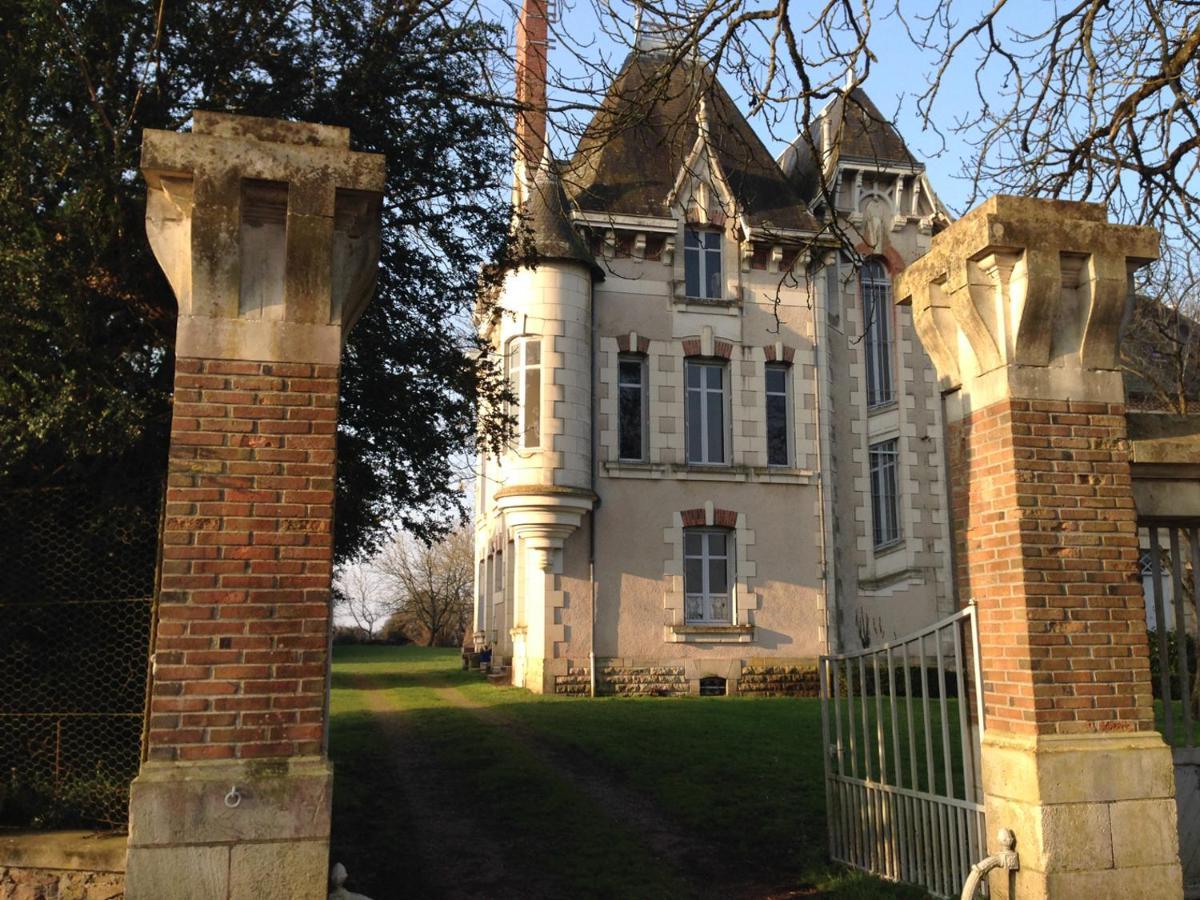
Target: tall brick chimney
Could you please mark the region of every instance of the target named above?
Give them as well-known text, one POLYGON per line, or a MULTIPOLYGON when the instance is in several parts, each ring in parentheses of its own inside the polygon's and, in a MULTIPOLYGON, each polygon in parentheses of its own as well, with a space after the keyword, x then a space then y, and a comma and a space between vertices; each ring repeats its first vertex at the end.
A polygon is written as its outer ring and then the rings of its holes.
POLYGON ((540 163, 545 149, 546 133, 546 92, 549 13, 551 0, 524 0, 517 24, 515 65, 516 85, 516 99, 519 106, 516 124, 516 158, 518 175, 523 178, 530 176, 540 163))

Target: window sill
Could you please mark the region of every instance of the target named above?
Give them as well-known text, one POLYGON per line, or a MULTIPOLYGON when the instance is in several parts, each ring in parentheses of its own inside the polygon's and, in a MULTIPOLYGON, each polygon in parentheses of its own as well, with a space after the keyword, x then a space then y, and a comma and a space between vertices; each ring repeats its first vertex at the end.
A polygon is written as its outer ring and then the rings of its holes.
POLYGON ((898 408, 898 401, 894 396, 892 399, 867 406, 868 415, 874 416, 888 412, 898 408))
POLYGON ((666 640, 673 643, 751 643, 754 639, 754 626, 750 624, 727 625, 717 624, 697 624, 668 625, 666 640))
POLYGON ((679 465, 671 463, 660 463, 616 461, 606 461, 601 465, 604 477, 620 478, 712 481, 808 484, 812 482, 813 472, 807 469, 768 466, 722 465, 679 465))
POLYGON ((902 536, 894 540, 884 544, 873 546, 873 556, 877 559, 891 554, 903 548, 906 544, 902 536))

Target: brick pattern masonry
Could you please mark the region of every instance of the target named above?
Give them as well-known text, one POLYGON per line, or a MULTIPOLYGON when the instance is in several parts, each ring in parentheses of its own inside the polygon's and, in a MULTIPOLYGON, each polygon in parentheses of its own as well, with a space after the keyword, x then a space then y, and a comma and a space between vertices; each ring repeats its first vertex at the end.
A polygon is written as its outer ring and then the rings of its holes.
POLYGON ((1141 587, 1137 580, 1138 548, 1123 405, 1117 404, 1012 399, 990 405, 949 429, 959 586, 963 600, 974 598, 979 605, 983 650, 987 726, 1020 733, 1065 733, 1150 730, 1154 727, 1141 587))
POLYGON ((660 696, 685 695, 689 693, 689 685, 682 666, 644 666, 630 667, 602 666, 599 670, 597 691, 601 694, 631 695, 646 694, 660 696))
POLYGON ((590 669, 586 667, 570 667, 566 675, 555 676, 555 694, 578 696, 587 696, 590 692, 590 669))
POLYGON ((74 897, 80 900, 117 900, 124 895, 124 873, 93 872, 11 867, 0 867, 0 900, 69 900, 74 897))
POLYGON ((338 373, 335 366, 178 359, 163 545, 163 566, 148 741, 151 760, 222 759, 317 754, 321 748, 331 565, 338 373))
POLYGON ((737 694, 768 696, 783 695, 809 697, 819 697, 819 675, 816 666, 743 666, 737 684, 737 694))

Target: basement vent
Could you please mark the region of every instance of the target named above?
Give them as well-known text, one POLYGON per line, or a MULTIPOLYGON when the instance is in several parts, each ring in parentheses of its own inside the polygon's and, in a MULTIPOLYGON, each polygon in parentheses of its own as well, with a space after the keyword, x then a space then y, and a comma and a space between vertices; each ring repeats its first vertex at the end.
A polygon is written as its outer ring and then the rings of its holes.
POLYGON ((725 696, 727 693, 727 684, 726 679, 719 676, 708 676, 700 679, 700 696, 725 696))

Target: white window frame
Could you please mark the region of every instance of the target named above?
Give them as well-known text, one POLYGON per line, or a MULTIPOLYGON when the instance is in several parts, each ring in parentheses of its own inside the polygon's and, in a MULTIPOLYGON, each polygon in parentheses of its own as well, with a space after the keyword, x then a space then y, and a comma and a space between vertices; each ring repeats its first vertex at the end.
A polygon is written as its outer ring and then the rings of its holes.
POLYGON ((724 296, 723 271, 723 233, 717 230, 687 227, 684 234, 684 252, 685 292, 688 299, 709 300, 721 300, 724 296), (699 288, 698 293, 692 293, 688 288, 690 271, 697 274, 699 288), (691 243, 694 238, 695 244, 691 243))
POLYGON ((516 438, 520 449, 536 450, 541 448, 542 432, 541 401, 543 393, 542 374, 542 339, 538 336, 515 337, 510 344, 508 358, 510 384, 516 397, 516 438), (529 402, 528 390, 530 377, 536 377, 538 390, 534 403, 529 402), (537 361, 532 364, 528 362, 530 346, 537 346, 537 361))
POLYGON ((868 455, 869 479, 872 511, 871 520, 873 546, 876 551, 892 548, 903 540, 899 490, 899 459, 898 438, 891 438, 870 445, 868 455))
POLYGON ((684 359, 684 392, 685 396, 684 423, 684 434, 685 454, 688 465, 726 466, 730 464, 731 455, 731 439, 729 373, 729 366, 726 361, 703 359, 684 359), (721 398, 722 422, 720 427, 721 447, 721 459, 709 459, 710 428, 707 399, 708 395, 719 392, 721 398), (690 409, 693 392, 700 394, 699 412, 700 446, 701 453, 699 458, 693 458, 693 448, 690 440, 692 415, 690 409), (699 387, 690 386, 689 372, 693 367, 703 372, 710 369, 717 369, 721 374, 721 384, 719 391, 707 386, 705 376, 701 374, 699 387))
POLYGON ((867 403, 869 408, 889 404, 895 401, 892 333, 893 329, 893 310, 891 300, 891 282, 883 265, 878 259, 867 259, 860 270, 860 285, 863 304, 864 326, 864 353, 867 389, 867 403))
POLYGON ((683 533, 684 611, 685 623, 691 625, 732 625, 736 615, 735 592, 736 579, 735 570, 736 556, 734 534, 730 529, 706 527, 684 527, 683 533), (723 590, 713 590, 711 563, 721 559, 725 561, 726 583, 723 590), (687 581, 688 560, 701 560, 701 591, 688 591, 697 586, 687 581), (724 538, 724 556, 711 553, 709 538, 712 534, 724 538), (700 555, 688 552, 688 537, 700 535, 700 555), (713 615, 714 601, 723 602, 727 610, 724 616, 713 615), (699 600, 701 616, 688 615, 693 600, 699 600))
POLYGON ((616 411, 617 431, 617 452, 618 460, 624 462, 646 462, 649 457, 649 400, 648 369, 645 356, 641 354, 620 354, 618 358, 617 375, 617 407, 616 411), (636 456, 625 456, 622 452, 622 442, 624 437, 622 416, 623 392, 627 389, 636 389, 639 394, 639 437, 640 453, 636 456), (638 365, 639 379, 636 385, 626 384, 622 377, 622 367, 628 365, 638 365))
POLYGON ((764 367, 764 434, 766 441, 767 465, 773 467, 785 468, 793 465, 794 453, 794 445, 792 421, 792 387, 791 366, 778 362, 767 362, 764 367), (784 406, 785 459, 781 462, 770 460, 770 398, 782 396, 784 406), (769 375, 773 372, 780 372, 783 377, 783 391, 772 391, 769 386, 769 375))

